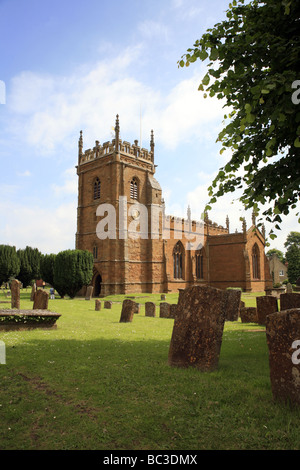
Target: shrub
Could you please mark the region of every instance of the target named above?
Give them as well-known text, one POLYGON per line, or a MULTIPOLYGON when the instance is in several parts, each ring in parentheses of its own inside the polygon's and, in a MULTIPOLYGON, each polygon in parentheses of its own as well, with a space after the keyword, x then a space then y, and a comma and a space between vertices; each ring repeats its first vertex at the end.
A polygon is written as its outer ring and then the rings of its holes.
POLYGON ((54 287, 62 298, 66 293, 69 297, 74 298, 76 294, 84 285, 88 285, 91 281, 93 272, 93 256, 88 250, 65 250, 56 255, 54 267, 54 287))

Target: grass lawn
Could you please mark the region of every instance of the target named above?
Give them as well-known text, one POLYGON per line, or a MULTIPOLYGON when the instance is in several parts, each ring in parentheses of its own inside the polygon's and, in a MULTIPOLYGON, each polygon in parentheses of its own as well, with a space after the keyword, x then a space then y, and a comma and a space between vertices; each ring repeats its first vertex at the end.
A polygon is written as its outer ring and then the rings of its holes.
MULTIPOLYGON (((108 299, 115 301, 111 310, 95 311, 95 302, 82 299, 63 299, 49 300, 49 310, 62 314, 55 330, 37 330, 13 332, 0 332, 0 339, 6 344, 6 364, 0 364, 0 450, 202 450, 249 449, 253 450, 300 449, 300 409, 273 402, 269 376, 268 353, 264 326, 226 321, 218 370, 210 373, 204 373, 192 368, 180 369, 168 366, 167 359, 173 324, 173 319, 144 317, 144 303, 151 299, 159 305, 160 295, 136 294, 136 300, 142 304, 141 312, 135 315, 132 323, 119 323, 123 296, 112 296, 108 299)), ((29 289, 21 294, 21 309, 32 308, 29 289)), ((245 294, 242 298, 248 306, 255 306, 255 295, 245 294)), ((167 302, 177 303, 177 294, 167 294, 167 302)), ((0 304, 2 309, 10 304, 0 304)), ((6 300, 1 292, 0 300, 6 300)))

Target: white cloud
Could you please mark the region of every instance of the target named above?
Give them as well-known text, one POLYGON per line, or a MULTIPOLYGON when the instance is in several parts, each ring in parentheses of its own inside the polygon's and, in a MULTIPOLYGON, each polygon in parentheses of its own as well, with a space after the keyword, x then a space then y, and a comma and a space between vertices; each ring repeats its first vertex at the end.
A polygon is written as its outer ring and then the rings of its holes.
POLYGON ((4 203, 0 202, 0 217, 3 222, 0 228, 0 239, 5 241, 5 243, 16 246, 18 248, 24 248, 28 245, 36 247, 43 253, 56 253, 62 250, 75 248, 76 216, 76 203, 63 204, 49 211, 39 206, 28 207, 21 204, 6 202, 4 203))
POLYGON ((61 145, 74 148, 74 134, 84 129, 84 138, 88 146, 97 138, 111 139, 110 131, 114 123, 116 114, 120 115, 121 134, 126 140, 134 131, 139 137, 140 123, 140 109, 142 105, 142 120, 143 130, 147 131, 147 140, 152 128, 156 136, 166 148, 173 149, 186 139, 215 139, 216 133, 211 127, 215 121, 217 126, 223 116, 222 103, 216 99, 205 100, 202 94, 197 90, 202 69, 196 66, 193 77, 182 80, 165 95, 141 82, 131 74, 134 66, 142 55, 142 45, 127 50, 121 55, 109 61, 103 60, 90 69, 83 67, 75 74, 61 78, 44 76, 30 72, 25 72, 14 78, 11 85, 10 108, 12 119, 9 131, 23 137, 27 143, 43 154, 56 151, 61 145))

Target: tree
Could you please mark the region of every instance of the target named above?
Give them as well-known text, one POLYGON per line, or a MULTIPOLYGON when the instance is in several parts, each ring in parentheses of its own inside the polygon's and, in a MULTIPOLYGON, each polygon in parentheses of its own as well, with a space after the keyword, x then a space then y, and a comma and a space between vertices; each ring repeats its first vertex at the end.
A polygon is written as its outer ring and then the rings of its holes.
POLYGON ((17 255, 16 249, 14 246, 6 245, 0 245, 0 287, 4 282, 8 282, 10 278, 18 276, 20 269, 20 263, 19 259, 17 255))
POLYGON ((76 294, 83 286, 87 285, 91 282, 93 271, 93 254, 86 250, 66 250, 58 253, 56 256, 54 268, 54 285, 56 289, 61 296, 68 295, 72 298, 74 298, 76 294))
MULTIPOLYGON (((178 66, 187 66, 199 59, 203 61, 209 59, 208 70, 199 87, 207 95, 223 99, 230 113, 224 116, 224 126, 217 139, 222 145, 221 154, 226 149, 231 149, 232 156, 229 162, 221 168, 208 190, 210 199, 206 211, 224 194, 240 189, 244 190, 240 199, 246 209, 251 209, 258 215, 263 208, 262 215, 279 230, 282 217, 298 206, 300 192, 300 167, 299 163, 300 147, 300 109, 298 96, 300 87, 299 73, 300 25, 300 2, 296 0, 253 0, 246 4, 243 0, 233 0, 226 13, 227 19, 207 30, 183 56, 178 66)), ((272 228, 270 236, 273 240, 276 236, 272 228)), ((257 224, 262 225, 262 217, 257 224)))
POLYGON ((40 278, 40 264, 41 254, 37 248, 33 248, 28 246, 24 249, 19 249, 17 252, 20 262, 20 266, 19 279, 23 284, 24 287, 26 287, 32 283, 35 280, 40 278))
POLYGON ((52 286, 54 287, 54 268, 56 256, 55 254, 45 254, 41 256, 40 265, 40 270, 41 278, 52 286))
POLYGON ((292 231, 287 237, 287 239, 284 245, 287 249, 286 254, 286 259, 288 263, 288 278, 290 283, 295 283, 300 276, 300 233, 292 231))
POLYGON ((293 245, 296 245, 300 250, 300 232, 292 231, 291 231, 287 237, 286 241, 284 245, 287 250, 293 245))

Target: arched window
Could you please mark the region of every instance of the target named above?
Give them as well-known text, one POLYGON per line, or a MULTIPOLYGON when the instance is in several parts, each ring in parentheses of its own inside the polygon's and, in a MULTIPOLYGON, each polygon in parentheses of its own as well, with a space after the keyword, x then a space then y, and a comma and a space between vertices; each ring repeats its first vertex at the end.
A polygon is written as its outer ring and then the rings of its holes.
POLYGON ((201 250, 195 255, 196 261, 196 277, 199 279, 203 279, 204 275, 203 274, 203 250, 201 250))
POLYGON ((252 273, 253 279, 260 279, 260 258, 259 249, 256 243, 255 244, 252 249, 252 273))
POLYGON ((95 200, 100 198, 100 194, 101 184, 99 178, 97 178, 94 183, 94 200, 95 200))
POLYGON ((138 199, 138 184, 136 179, 134 177, 131 181, 130 186, 130 195, 131 199, 138 199))
POLYGON ((173 253, 173 267, 174 279, 183 279, 183 247, 181 243, 177 242, 174 248, 173 253))

